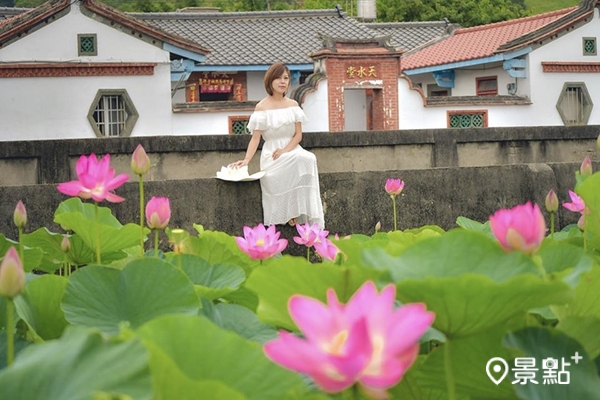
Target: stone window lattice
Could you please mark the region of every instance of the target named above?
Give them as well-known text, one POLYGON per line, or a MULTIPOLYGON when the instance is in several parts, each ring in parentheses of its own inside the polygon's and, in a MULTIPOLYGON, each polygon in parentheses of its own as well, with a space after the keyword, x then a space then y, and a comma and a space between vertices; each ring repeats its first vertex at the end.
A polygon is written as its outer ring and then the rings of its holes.
POLYGON ((584 37, 583 39, 582 37, 583 43, 583 54, 584 56, 597 55, 597 49, 596 38, 594 37, 584 37))
POLYGON ((97 38, 96 34, 78 34, 78 56, 97 56, 97 38))
POLYGON ((487 110, 480 110, 478 111, 448 111, 448 128, 480 128, 487 127, 487 110))
POLYGON ((249 116, 236 116, 234 117, 229 117, 229 133, 234 135, 245 134, 249 133, 247 127, 249 120, 249 116))

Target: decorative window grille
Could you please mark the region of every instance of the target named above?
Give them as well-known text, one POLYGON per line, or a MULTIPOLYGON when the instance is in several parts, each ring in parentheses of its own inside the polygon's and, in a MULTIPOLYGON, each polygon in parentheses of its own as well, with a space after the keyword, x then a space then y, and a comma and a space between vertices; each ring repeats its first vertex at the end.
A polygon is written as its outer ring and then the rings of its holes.
POLYGON ((586 56, 592 56, 597 55, 597 49, 596 38, 594 37, 584 37, 583 39, 582 37, 583 43, 583 55, 586 56))
POLYGON ((125 127, 125 122, 127 118, 127 113, 124 106, 124 102, 122 97, 118 95, 101 96, 94 113, 94 119, 99 129, 103 136, 119 136, 125 127))
POLYGON ((448 128, 480 128, 487 127, 487 110, 479 110, 477 111, 448 111, 448 128))
POLYGON ((565 126, 582 125, 586 125, 590 116, 593 105, 591 98, 584 83, 565 83, 562 91, 556 106, 565 126))
POLYGON ((78 56, 97 56, 97 38, 96 34, 78 34, 78 56))
POLYGON ((491 76, 489 77, 484 77, 476 78, 476 93, 479 97, 479 95, 498 95, 498 87, 497 76, 491 76))
POLYGON ((236 117, 229 117, 229 133, 234 135, 245 134, 249 134, 247 127, 249 120, 249 116, 238 116, 236 117))
POLYGON ((110 137, 129 136, 138 117, 138 114, 131 100, 125 90, 99 90, 90 108, 88 115, 88 119, 94 131, 98 137, 110 137))

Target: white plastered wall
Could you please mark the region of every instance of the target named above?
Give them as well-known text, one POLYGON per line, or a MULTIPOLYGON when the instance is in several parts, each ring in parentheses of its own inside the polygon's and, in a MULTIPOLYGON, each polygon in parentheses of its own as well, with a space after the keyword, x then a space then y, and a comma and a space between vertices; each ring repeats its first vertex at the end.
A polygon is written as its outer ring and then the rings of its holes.
POLYGON ((0 50, 0 61, 13 63, 118 62, 157 63, 152 76, 119 76, 4 78, 0 79, 0 141, 17 140, 96 137, 86 116, 99 89, 125 89, 140 115, 131 136, 171 134, 170 62, 169 53, 157 47, 82 15, 75 3, 68 14, 0 50), (78 57, 77 52, 77 34, 97 34, 98 56, 78 57))

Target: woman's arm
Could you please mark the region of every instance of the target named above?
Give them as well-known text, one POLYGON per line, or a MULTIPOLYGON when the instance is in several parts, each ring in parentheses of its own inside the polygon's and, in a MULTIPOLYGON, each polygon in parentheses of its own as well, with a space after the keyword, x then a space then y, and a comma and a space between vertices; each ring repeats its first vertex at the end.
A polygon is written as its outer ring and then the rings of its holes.
POLYGON ((301 142, 302 138, 302 126, 301 122, 295 122, 295 134, 291 139, 287 146, 282 149, 277 149, 273 154, 273 159, 276 160, 284 153, 288 152, 292 150, 301 142))
POLYGON ((235 167, 237 168, 248 165, 251 160, 255 154, 259 144, 262 131, 258 130, 254 130, 246 152, 245 159, 237 161, 229 165, 229 167, 235 167))

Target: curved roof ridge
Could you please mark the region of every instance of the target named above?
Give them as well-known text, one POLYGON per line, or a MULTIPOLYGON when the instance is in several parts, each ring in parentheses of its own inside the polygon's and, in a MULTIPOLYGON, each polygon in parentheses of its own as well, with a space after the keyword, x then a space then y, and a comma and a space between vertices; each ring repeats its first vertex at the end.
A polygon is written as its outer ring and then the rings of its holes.
POLYGON ((180 11, 168 12, 128 12, 127 14, 141 19, 152 18, 189 20, 202 19, 253 19, 260 18, 303 17, 338 16, 346 18, 348 13, 342 11, 339 13, 334 9, 313 9, 309 10, 291 10, 259 11, 229 12, 184 12, 180 11))
POLYGON ((364 23, 365 26, 370 27, 384 28, 385 27, 417 27, 440 26, 445 26, 451 23, 444 21, 401 21, 399 22, 380 22, 364 23))
POLYGON ((474 26, 475 27, 460 28, 454 33, 460 34, 490 29, 517 24, 519 24, 530 21, 558 16, 562 16, 570 13, 578 9, 579 9, 578 5, 571 7, 562 9, 520 18, 504 21, 497 22, 484 25, 474 26))

